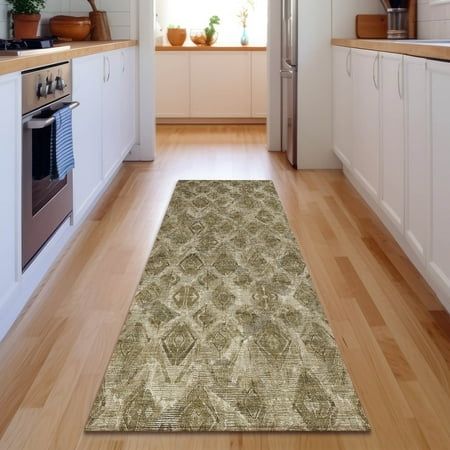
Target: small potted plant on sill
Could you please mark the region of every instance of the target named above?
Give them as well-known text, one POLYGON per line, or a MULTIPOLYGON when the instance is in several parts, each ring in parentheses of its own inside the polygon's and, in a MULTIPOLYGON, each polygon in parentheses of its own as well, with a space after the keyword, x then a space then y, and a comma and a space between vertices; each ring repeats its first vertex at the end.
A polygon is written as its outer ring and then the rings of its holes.
POLYGON ((180 26, 169 25, 167 29, 167 38, 171 45, 174 46, 183 46, 186 40, 187 36, 187 32, 185 28, 181 28, 180 26))
POLYGON ((21 39, 34 38, 37 36, 38 28, 41 17, 40 13, 44 8, 47 0, 6 0, 11 6, 11 12, 13 20, 14 39, 21 39))

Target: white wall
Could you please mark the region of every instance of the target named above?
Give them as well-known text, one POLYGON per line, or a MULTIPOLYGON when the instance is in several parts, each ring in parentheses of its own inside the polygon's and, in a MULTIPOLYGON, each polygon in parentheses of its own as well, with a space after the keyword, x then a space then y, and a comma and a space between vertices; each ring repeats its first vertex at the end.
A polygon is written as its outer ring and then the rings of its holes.
POLYGON ((432 4, 431 0, 418 0, 418 37, 422 39, 437 39, 439 38, 450 39, 450 2, 442 2, 436 1, 432 4))
POLYGON ((356 14, 385 14, 385 11, 379 0, 332 0, 332 31, 333 37, 340 38, 352 38, 356 37, 355 26, 356 14))
MULTIPOLYGON (((187 29, 196 28, 204 28, 208 23, 209 18, 213 15, 218 15, 221 19, 221 24, 218 28, 219 34, 219 42, 228 43, 239 43, 242 31, 242 28, 237 15, 244 4, 246 0, 188 0, 156 0, 156 13, 158 14, 159 22, 165 33, 168 24, 178 25, 187 29)), ((250 38, 250 42, 254 44, 265 44, 267 40, 267 4, 268 0, 255 0, 255 10, 251 11, 248 26, 248 33, 250 38)))
MULTIPOLYGON (((97 0, 97 5, 99 9, 107 11, 112 33, 113 39, 127 39, 132 36, 134 23, 133 10, 136 4, 136 0, 97 0)), ((85 0, 47 0, 47 5, 42 14, 42 35, 47 33, 47 24, 50 17, 57 15, 63 14, 79 16, 86 16, 91 9, 89 3, 85 0)), ((4 38, 8 36, 7 23, 7 15, 8 5, 5 0, 0 0, 0 38, 4 38)))

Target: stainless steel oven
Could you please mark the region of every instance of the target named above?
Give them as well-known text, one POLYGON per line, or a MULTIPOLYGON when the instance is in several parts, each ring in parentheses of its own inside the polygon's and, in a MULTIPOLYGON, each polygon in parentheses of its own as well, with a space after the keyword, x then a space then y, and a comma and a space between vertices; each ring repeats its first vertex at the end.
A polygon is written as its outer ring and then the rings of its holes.
POLYGON ((53 116, 55 111, 67 105, 72 109, 78 106, 78 102, 73 102, 71 96, 71 64, 67 62, 35 70, 24 72, 22 78, 23 139, 22 150, 22 266, 24 271, 30 263, 65 220, 72 216, 73 208, 73 181, 71 171, 63 180, 53 180, 50 173, 52 126, 55 120, 53 116))

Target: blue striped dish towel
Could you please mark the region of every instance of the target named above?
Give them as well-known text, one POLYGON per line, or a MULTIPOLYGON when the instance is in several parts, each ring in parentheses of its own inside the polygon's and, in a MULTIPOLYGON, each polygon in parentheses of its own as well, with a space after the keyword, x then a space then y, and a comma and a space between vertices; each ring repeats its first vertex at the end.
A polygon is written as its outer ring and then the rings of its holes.
POLYGON ((50 156, 50 177, 54 180, 63 180, 66 176, 75 166, 73 147, 72 120, 72 110, 67 106, 60 109, 53 114, 55 121, 52 125, 50 156))

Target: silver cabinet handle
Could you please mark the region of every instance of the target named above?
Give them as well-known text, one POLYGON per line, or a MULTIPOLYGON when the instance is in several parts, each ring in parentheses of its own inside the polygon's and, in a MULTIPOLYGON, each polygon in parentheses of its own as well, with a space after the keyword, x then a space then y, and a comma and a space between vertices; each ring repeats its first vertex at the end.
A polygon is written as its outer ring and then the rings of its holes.
POLYGON ((293 71, 287 70, 281 70, 280 73, 281 73, 281 77, 284 78, 289 79, 293 77, 293 71))
POLYGON ((377 54, 374 60, 373 65, 373 82, 376 89, 377 90, 379 90, 378 79, 378 74, 376 74, 376 71, 379 72, 379 54, 377 54))
POLYGON ((110 81, 111 71, 111 65, 109 57, 107 57, 108 68, 108 72, 107 81, 108 82, 110 81))
POLYGON ((351 57, 352 53, 351 52, 351 48, 348 52, 346 62, 346 68, 347 74, 350 78, 351 76, 351 57))
POLYGON ((400 99, 403 99, 403 88, 402 90, 403 82, 403 59, 400 60, 398 67, 397 79, 398 89, 398 94, 400 99))
MULTIPOLYGON (((32 119, 26 123, 26 128, 36 130, 45 128, 51 125, 55 122, 55 118, 53 117, 48 117, 50 118, 38 119, 32 119)), ((73 110, 80 106, 80 103, 75 101, 65 105, 69 107, 69 109, 73 110)))

